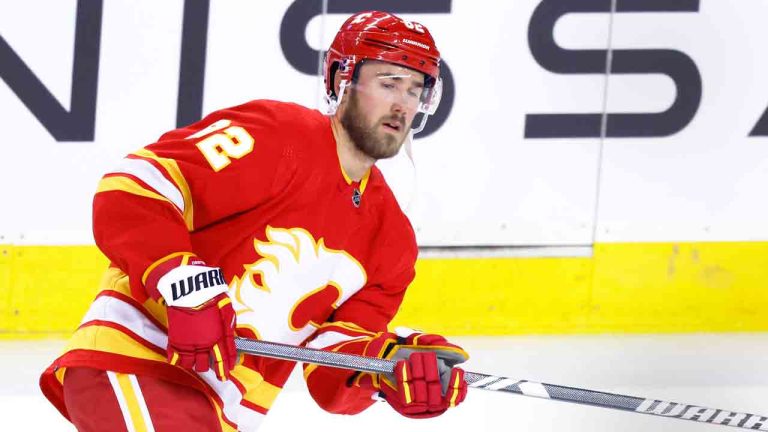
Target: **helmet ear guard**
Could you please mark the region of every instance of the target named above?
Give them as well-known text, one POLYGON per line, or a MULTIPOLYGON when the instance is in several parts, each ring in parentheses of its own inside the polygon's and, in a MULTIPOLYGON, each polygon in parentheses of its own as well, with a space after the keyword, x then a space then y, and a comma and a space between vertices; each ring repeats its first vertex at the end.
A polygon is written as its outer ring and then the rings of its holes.
POLYGON ((326 74, 324 78, 326 89, 325 100, 328 106, 327 114, 332 115, 336 112, 340 104, 346 88, 356 82, 359 74, 359 67, 365 62, 364 58, 358 66, 353 58, 344 58, 330 63, 328 58, 329 52, 326 52, 324 61, 326 74), (336 73, 343 73, 339 86, 339 93, 336 94, 334 82, 336 73))
MULTIPOLYGON (((334 81, 335 75, 338 70, 340 66, 340 62, 334 62, 330 65, 330 69, 328 75, 330 81, 330 85, 326 86, 328 88, 327 95, 328 97, 335 98, 336 96, 334 81)), ((327 56, 327 52, 324 54, 327 56)))
MULTIPOLYGON (((336 112, 343 96, 345 89, 349 84, 347 80, 342 79, 340 83, 338 95, 335 90, 335 76, 340 67, 340 62, 336 61, 326 67, 324 80, 325 80, 326 91, 324 98, 327 105, 327 114, 332 115, 336 112)), ((326 52, 324 63, 327 63, 328 52, 326 52)))

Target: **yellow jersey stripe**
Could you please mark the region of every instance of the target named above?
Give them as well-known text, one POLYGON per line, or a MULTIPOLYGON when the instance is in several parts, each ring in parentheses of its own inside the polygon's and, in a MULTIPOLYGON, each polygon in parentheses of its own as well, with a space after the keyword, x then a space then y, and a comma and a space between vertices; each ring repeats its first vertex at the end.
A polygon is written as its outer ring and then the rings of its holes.
MULTIPOLYGON (((363 194, 367 185, 370 175, 372 169, 368 169, 361 179, 360 181, 359 190, 361 194, 363 194)), ((349 186, 354 182, 344 169, 343 165, 341 164, 341 160, 339 160, 339 167, 342 175, 345 181, 349 186)))
MULTIPOLYGON (((135 299, 131 291, 128 276, 121 270, 110 266, 105 273, 100 284, 101 291, 111 291, 120 293, 128 297, 135 299)), ((142 305, 152 316, 167 329, 167 314, 166 307, 149 297, 142 305)))
POLYGON ((189 231, 194 230, 193 208, 193 204, 189 186, 175 160, 160 157, 151 151, 146 149, 140 149, 132 154, 150 159, 159 163, 166 170, 178 187, 182 194, 185 207, 183 216, 189 231))
POLYGON ((370 176, 371 170, 369 169, 364 175, 361 180, 359 189, 361 194, 363 194, 364 193, 370 176))
POLYGON ((450 401, 450 407, 455 407, 456 405, 456 401, 459 395, 460 379, 461 378, 459 373, 455 373, 455 378, 452 388, 451 386, 452 393, 450 401))
POLYGON ((365 334, 366 335, 374 336, 378 333, 369 331, 352 322, 338 321, 331 322, 326 322, 321 325, 319 329, 324 329, 330 327, 336 327, 353 331, 353 332, 365 334))
POLYGON ((232 375, 249 390, 243 395, 243 399, 249 402, 269 410, 281 389, 281 388, 264 381, 263 376, 258 372, 243 366, 236 366, 233 370, 232 375))
POLYGON ((165 356, 159 354, 143 345, 128 335, 114 328, 100 325, 91 325, 77 330, 73 335, 65 349, 67 351, 78 349, 96 350, 101 351, 148 360, 166 362, 165 356))
POLYGON ((56 378, 61 385, 63 385, 65 372, 66 372, 67 368, 63 367, 61 367, 55 371, 55 374, 56 378))
MULTIPOLYGON (((167 202, 173 205, 173 203, 165 197, 152 191, 146 189, 133 180, 127 177, 117 176, 104 177, 100 182, 99 182, 96 193, 114 191, 120 191, 136 195, 167 202)), ((174 208, 178 209, 174 204, 174 208)))
POLYGON ((136 393, 133 388, 132 384, 129 379, 129 375, 121 373, 115 373, 119 388, 122 393, 125 400, 127 409, 136 432, 148 432, 150 430, 144 420, 139 404, 139 400, 136 393))
MULTIPOLYGON (((142 276, 142 284, 145 284, 148 276, 152 271, 160 265, 176 257, 183 256, 182 260, 187 259, 186 255, 195 255, 191 252, 174 252, 163 257, 159 259, 150 265, 145 271, 142 276)), ((130 290, 126 294, 130 295, 130 290)))
POLYGON ((130 382, 138 401, 139 408, 145 424, 149 432, 155 432, 153 423, 149 413, 149 409, 148 408, 136 375, 132 374, 128 376, 130 382))
POLYGON ((403 367, 402 370, 402 381, 405 399, 406 404, 410 404, 412 401, 410 386, 408 380, 407 367, 403 367))
POLYGON ((213 346, 214 355, 216 361, 217 371, 223 382, 227 379, 225 374, 223 358, 218 344, 213 346))
POLYGON ((218 403, 217 403, 212 400, 211 399, 211 403, 214 408, 222 430, 224 432, 239 432, 224 420, 224 416, 221 408, 218 403))
POLYGON ((133 418, 128 407, 127 401, 123 390, 117 379, 118 374, 112 371, 105 371, 116 398, 122 415, 126 430, 129 432, 136 432, 136 428, 134 426, 133 418))

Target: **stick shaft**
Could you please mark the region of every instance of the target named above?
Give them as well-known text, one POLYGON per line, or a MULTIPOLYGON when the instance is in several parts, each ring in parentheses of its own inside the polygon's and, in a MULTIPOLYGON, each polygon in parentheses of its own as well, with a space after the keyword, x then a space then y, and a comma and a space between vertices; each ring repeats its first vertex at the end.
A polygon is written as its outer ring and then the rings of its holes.
MULTIPOLYGON (((556 385, 489 375, 466 371, 465 380, 469 387, 494 391, 498 391, 567 402, 686 420, 731 426, 752 430, 768 431, 768 417, 759 415, 638 397, 556 385)), ((315 364, 364 372, 377 373, 393 373, 395 365, 394 361, 343 353, 327 351, 276 343, 243 338, 235 338, 236 347, 240 352, 274 358, 315 364)))
POLYGON ((237 348, 240 352, 287 360, 297 361, 364 372, 379 373, 393 373, 396 362, 389 360, 321 350, 290 345, 236 337, 235 342, 237 348))

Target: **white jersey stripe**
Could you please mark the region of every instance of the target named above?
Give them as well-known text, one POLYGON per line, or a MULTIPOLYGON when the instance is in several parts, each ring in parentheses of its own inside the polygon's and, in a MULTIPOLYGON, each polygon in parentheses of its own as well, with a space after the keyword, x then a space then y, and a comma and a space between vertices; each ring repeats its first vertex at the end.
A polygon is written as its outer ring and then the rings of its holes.
POLYGON ((184 200, 183 196, 179 189, 170 181, 152 164, 144 160, 140 159, 124 158, 113 173, 124 173, 132 175, 147 184, 170 201, 183 213, 185 209, 184 200))
POLYGON ((132 305, 118 298, 102 295, 93 302, 83 319, 82 323, 95 320, 113 322, 127 328, 142 338, 162 349, 166 349, 167 345, 167 335, 138 310, 132 305))
POLYGON ((144 423, 147 429, 147 432, 155 432, 153 424, 141 389, 135 375, 131 374, 128 377, 137 399, 140 411, 144 420, 144 423))
POLYGON ((239 408, 240 412, 238 419, 238 425, 240 430, 245 431, 256 431, 264 419, 265 415, 249 408, 241 405, 239 408))
POLYGON ((117 379, 117 373, 110 371, 106 371, 109 380, 115 394, 117 398, 119 406, 121 410, 126 427, 128 432, 136 432, 130 412, 127 403, 125 396, 123 393, 119 383, 117 379))
POLYGON ((245 411, 245 407, 241 407, 240 403, 243 396, 231 379, 223 382, 218 379, 213 371, 209 369, 207 372, 196 372, 212 389, 223 402, 223 411, 225 416, 230 420, 236 423, 241 430, 245 430, 240 414, 245 411))
POLYGON ((317 349, 323 349, 332 345, 342 342, 350 341, 352 340, 365 338, 368 336, 352 336, 338 332, 332 331, 328 331, 318 336, 307 344, 306 346, 310 348, 317 349))

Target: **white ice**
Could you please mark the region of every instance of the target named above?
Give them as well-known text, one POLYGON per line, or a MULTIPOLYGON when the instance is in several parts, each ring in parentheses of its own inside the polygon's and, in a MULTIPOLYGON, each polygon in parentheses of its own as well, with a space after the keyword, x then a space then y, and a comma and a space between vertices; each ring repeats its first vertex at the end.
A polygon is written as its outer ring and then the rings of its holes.
MULTIPOLYGON (((704 334, 700 335, 604 336, 567 336, 484 338, 453 338, 467 349, 472 357, 466 365, 467 370, 522 379, 659 399, 737 411, 768 415, 768 334, 704 334)), ((334 416, 321 411, 311 400, 299 375, 294 372, 259 432, 272 432, 290 430, 390 432, 413 431, 435 432, 464 431, 570 431, 615 432, 666 431, 697 432, 737 430, 733 428, 539 399, 506 393, 471 389, 464 404, 441 417, 427 420, 411 420, 400 417, 384 403, 375 404, 371 409, 357 416, 334 416)), ((63 341, 4 342, 0 342, 0 415, 3 431, 75 431, 44 398, 37 387, 39 374, 61 349, 63 341)))

